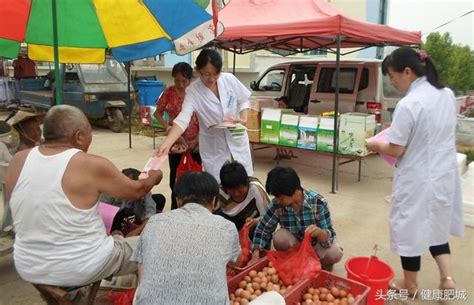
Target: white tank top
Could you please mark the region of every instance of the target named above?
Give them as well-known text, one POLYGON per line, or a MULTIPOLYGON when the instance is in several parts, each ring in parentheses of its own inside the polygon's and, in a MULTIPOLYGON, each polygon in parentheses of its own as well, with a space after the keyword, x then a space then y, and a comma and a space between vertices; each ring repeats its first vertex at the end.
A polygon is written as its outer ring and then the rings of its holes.
POLYGON ((24 280, 34 283, 64 286, 74 286, 86 283, 94 277, 105 264, 112 253, 114 244, 112 237, 106 235, 105 226, 98 212, 98 204, 87 210, 75 208, 62 190, 62 179, 66 168, 70 160, 79 150, 73 148, 51 156, 42 155, 36 146, 31 151, 27 157, 17 182, 12 193, 10 201, 16 235, 14 246, 14 260, 17 271, 24 280))

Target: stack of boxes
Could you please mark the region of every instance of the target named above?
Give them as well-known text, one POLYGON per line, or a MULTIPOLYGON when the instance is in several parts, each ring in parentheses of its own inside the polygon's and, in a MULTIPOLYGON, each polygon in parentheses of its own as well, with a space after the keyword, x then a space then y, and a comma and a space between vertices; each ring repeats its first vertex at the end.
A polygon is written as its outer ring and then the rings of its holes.
POLYGON ((260 134, 262 111, 263 108, 266 107, 272 108, 277 106, 275 101, 271 100, 250 100, 250 108, 248 112, 247 121, 246 125, 249 138, 250 142, 256 143, 260 142, 260 134))
MULTIPOLYGON (((262 113, 260 125, 260 135, 259 140, 263 143, 327 152, 333 152, 334 148, 334 117, 323 117, 304 115, 299 115, 285 109, 271 108, 262 108, 262 113)), ((339 133, 338 152, 343 154, 359 156, 364 156, 369 154, 364 141, 374 135, 376 126, 375 115, 360 113, 348 113, 340 115, 339 126, 339 133)), ((249 136, 251 131, 255 126, 249 127, 249 136)), ((257 142, 250 136, 252 142, 257 142)))

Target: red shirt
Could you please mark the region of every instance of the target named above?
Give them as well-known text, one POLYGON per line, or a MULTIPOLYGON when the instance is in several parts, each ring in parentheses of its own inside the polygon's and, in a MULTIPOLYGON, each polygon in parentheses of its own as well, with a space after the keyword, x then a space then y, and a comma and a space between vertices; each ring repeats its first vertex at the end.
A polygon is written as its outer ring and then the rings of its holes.
MULTIPOLYGON (((180 97, 177 92, 174 85, 169 87, 165 89, 165 90, 157 102, 157 106, 156 110, 162 117, 165 110, 169 116, 169 120, 168 124, 172 125, 174 120, 178 115, 181 111, 182 105, 184 100, 184 96, 180 97)), ((186 141, 190 149, 194 149, 198 144, 199 126, 198 119, 195 112, 192 117, 189 125, 182 135, 182 136, 186 141)))

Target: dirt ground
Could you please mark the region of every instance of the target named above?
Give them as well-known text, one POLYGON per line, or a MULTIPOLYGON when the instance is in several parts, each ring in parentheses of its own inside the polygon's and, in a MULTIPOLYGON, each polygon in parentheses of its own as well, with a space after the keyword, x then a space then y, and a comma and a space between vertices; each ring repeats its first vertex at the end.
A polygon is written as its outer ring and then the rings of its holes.
MULTIPOLYGON (((375 244, 379 249, 376 254, 380 259, 390 264, 395 271, 397 277, 401 277, 401 269, 399 259, 389 248, 389 239, 388 220, 389 204, 386 200, 391 190, 392 169, 376 156, 370 156, 363 160, 361 182, 357 182, 357 163, 352 163, 340 166, 339 189, 336 194, 331 194, 331 167, 332 161, 330 157, 318 155, 312 152, 296 150, 296 159, 281 161, 281 164, 295 168, 301 177, 303 186, 320 192, 328 198, 333 221, 338 239, 344 249, 344 259, 335 266, 334 273, 346 277, 344 265, 347 259, 356 256, 370 256, 375 244)), ((120 134, 113 133, 105 129, 94 128, 94 137, 90 152, 110 159, 119 169, 127 167, 142 168, 148 158, 152 153, 152 138, 132 135, 133 148, 128 148, 128 134, 124 132, 120 134)), ((446 302, 443 304, 474 304, 474 229, 466 226, 465 237, 450 239, 453 262, 453 276, 461 293, 458 300, 446 302)), ((14 268, 12 254, 0 257, 0 305, 34 304, 44 304, 33 286, 20 279, 14 268)), ((428 252, 422 258, 422 269, 419 275, 419 289, 432 291, 438 287, 439 277, 436 265, 428 252)), ((265 182, 267 172, 276 165, 274 148, 255 151, 255 175, 265 182)), ((169 200, 170 192, 168 185, 168 170, 165 166, 163 182, 152 191, 163 193, 169 200)), ((106 292, 100 291, 95 304, 112 304, 106 292)), ((437 300, 420 299, 404 302, 410 304, 439 304, 437 300)), ((386 301, 386 304, 401 304, 401 301, 386 301)), ((156 138, 158 144, 163 138, 156 138)), ((167 208, 171 205, 168 199, 167 208)))

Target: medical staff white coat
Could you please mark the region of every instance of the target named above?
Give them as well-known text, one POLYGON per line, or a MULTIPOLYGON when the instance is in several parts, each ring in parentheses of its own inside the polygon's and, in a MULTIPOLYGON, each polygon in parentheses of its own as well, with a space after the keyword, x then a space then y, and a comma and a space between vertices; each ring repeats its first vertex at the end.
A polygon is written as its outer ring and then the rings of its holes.
POLYGON ((392 199, 390 215, 391 247, 394 252, 401 256, 420 256, 431 246, 440 245, 448 242, 449 234, 461 236, 464 230, 460 179, 457 166, 455 143, 455 130, 456 122, 455 99, 451 90, 446 88, 439 90, 432 86, 424 77, 420 77, 411 84, 405 97, 398 102, 391 127, 387 137, 388 141, 395 144, 406 146, 404 154, 397 161, 393 180, 392 199))
POLYGON ((186 89, 186 93, 181 112, 174 121, 183 131, 187 128, 193 112, 196 112, 199 122, 199 147, 200 153, 205 170, 211 174, 219 181, 219 173, 222 166, 226 161, 233 159, 243 164, 248 174, 253 176, 253 167, 252 163, 248 136, 246 132, 241 137, 233 137, 227 128, 210 128, 211 126, 224 122, 230 118, 239 119, 241 110, 249 108, 249 98, 251 94, 249 90, 233 75, 229 73, 222 73, 217 81, 219 94, 219 98, 199 79, 194 82, 186 89))

